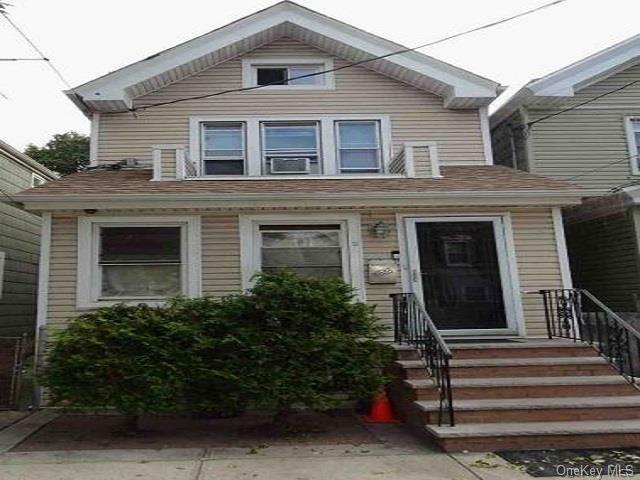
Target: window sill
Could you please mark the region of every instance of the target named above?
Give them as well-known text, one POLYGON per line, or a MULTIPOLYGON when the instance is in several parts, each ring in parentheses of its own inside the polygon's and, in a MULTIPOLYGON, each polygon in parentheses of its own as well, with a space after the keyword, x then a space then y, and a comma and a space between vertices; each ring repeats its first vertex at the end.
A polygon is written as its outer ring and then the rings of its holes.
POLYGON ((241 175, 209 176, 187 177, 183 180, 193 181, 206 180, 204 181, 212 180, 216 181, 225 180, 248 181, 263 180, 317 180, 322 179, 339 180, 368 179, 401 178, 410 178, 403 174, 395 174, 381 173, 379 174, 352 174, 330 175, 267 175, 255 176, 241 175))
POLYGON ((137 299, 133 298, 123 298, 118 300, 112 299, 99 300, 90 302, 78 302, 75 309, 82 310, 93 310, 98 308, 114 306, 114 305, 123 304, 130 306, 135 306, 140 304, 144 304, 153 307, 161 307, 166 305, 168 298, 164 299, 156 298, 158 299, 147 299, 141 298, 137 299))

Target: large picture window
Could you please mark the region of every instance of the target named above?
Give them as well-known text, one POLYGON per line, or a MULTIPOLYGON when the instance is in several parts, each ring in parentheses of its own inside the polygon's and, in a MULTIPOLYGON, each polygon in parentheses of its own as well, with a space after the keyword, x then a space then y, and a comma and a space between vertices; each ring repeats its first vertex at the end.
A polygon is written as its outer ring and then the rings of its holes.
POLYGON ((202 153, 203 173, 206 175, 242 175, 245 173, 246 153, 245 127, 243 123, 239 122, 218 122, 214 123, 202 123, 202 153))
POLYGON ((281 270, 291 271, 303 277, 322 278, 343 278, 344 251, 342 238, 343 234, 340 225, 261 225, 260 230, 261 254, 261 271, 270 272, 281 270))
POLYGON ((337 139, 337 149, 339 168, 340 173, 377 173, 381 171, 381 152, 380 129, 379 122, 375 121, 336 121, 337 139))

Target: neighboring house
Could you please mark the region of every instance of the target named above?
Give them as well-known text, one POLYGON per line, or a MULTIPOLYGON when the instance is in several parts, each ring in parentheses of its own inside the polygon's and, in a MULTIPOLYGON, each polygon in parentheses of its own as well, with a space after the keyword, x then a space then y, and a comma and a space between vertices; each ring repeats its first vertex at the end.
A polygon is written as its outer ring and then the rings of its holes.
POLYGON ((617 312, 634 314, 639 311, 640 299, 640 200, 640 75, 640 34, 527 84, 497 110, 491 117, 495 163, 570 181, 588 190, 583 205, 565 210, 565 224, 574 283, 578 287, 588 289, 617 312))
POLYGON ((40 251, 40 216, 27 212, 10 203, 13 194, 34 186, 41 185, 58 177, 56 174, 26 155, 20 152, 4 142, 0 140, 0 197, 6 202, 0 202, 0 336, 19 336, 24 333, 33 335, 36 323, 37 288, 38 284, 38 266, 40 251))
MULTIPOLYGON (((589 391, 573 377, 609 372, 606 380, 588 378, 596 388, 633 388, 586 348, 523 340, 548 335, 542 298, 530 292, 571 286, 559 208, 580 203, 581 192, 571 184, 493 164, 487 105, 495 99, 499 84, 417 52, 404 52, 356 66, 351 63, 396 52, 404 47, 290 2, 283 2, 74 88, 66 94, 92 120, 91 164, 94 168, 14 196, 27 210, 42 215, 47 263, 43 263, 39 323, 48 330, 64 328, 70 318, 91 309, 120 302, 162 303, 168 295, 235 295, 250 287, 255 272, 287 268, 306 276, 341 277, 355 287, 359 299, 375 305, 377 314, 390 328, 389 337, 420 342, 429 335, 449 344, 456 354, 450 366, 462 376, 476 376, 476 397, 453 390, 463 398, 482 398, 475 405, 456 400, 456 408, 479 409, 480 416, 462 427, 430 426, 430 431, 447 449, 475 448, 488 434, 505 448, 527 446, 516 423, 502 429, 490 422, 524 422, 528 432, 540 432, 542 418, 564 420, 573 417, 574 398, 565 401, 554 396, 585 396, 589 391), (511 398, 499 407, 511 413, 494 412, 496 402, 486 398, 511 398), (547 394, 544 405, 530 406, 531 397, 547 394), (425 306, 438 328, 427 322, 421 305, 425 306), (478 338, 508 343, 471 343, 478 338), (463 443, 446 445, 451 434, 463 443), (539 379, 547 374, 561 375, 560 379, 539 379), (389 298, 403 291, 409 296, 389 298)), ((419 423, 441 408, 442 402, 408 403, 396 398, 398 409, 410 408, 406 418, 419 423)), ((535 438, 548 446, 583 427, 561 422, 535 438)), ((445 379, 446 348, 436 341, 428 343, 433 375, 445 379)), ((434 383, 407 383, 414 391, 409 398, 428 398, 434 383)), ((420 359, 395 364, 411 379, 411 369, 427 374, 420 359)), ((589 398, 589 409, 598 412, 601 400, 589 398)), ((618 427, 606 425, 605 431, 613 435, 618 427)))

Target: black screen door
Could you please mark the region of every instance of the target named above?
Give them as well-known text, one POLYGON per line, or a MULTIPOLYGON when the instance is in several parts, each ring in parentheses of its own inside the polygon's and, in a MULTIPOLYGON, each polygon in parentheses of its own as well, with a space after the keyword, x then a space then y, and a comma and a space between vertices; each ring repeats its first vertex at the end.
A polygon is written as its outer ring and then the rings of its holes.
POLYGON ((446 221, 430 222, 416 222, 416 236, 419 258, 419 269, 425 307, 440 330, 455 330, 502 329, 507 328, 507 323, 494 226, 492 221, 446 221))

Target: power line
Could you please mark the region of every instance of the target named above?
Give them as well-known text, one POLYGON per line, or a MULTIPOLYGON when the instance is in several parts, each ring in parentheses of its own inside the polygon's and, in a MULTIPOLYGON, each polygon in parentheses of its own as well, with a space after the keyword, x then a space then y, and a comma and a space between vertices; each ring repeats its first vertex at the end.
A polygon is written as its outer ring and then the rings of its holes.
POLYGON ((466 35, 496 26, 559 4, 566 2, 568 0, 555 0, 548 3, 496 21, 453 34, 443 38, 410 48, 406 48, 383 55, 373 57, 334 68, 311 73, 287 78, 261 85, 224 90, 208 94, 182 98, 166 101, 139 107, 134 107, 114 113, 121 113, 132 112, 184 102, 185 101, 196 100, 229 94, 260 89, 268 86, 286 83, 295 80, 313 77, 342 70, 374 61, 432 46, 466 35))
POLYGON ((632 159, 640 156, 640 154, 636 154, 634 155, 630 155, 623 158, 606 164, 587 171, 581 173, 565 179, 566 181, 570 181, 579 177, 602 170, 609 167, 632 159))
POLYGON ((609 91, 603 93, 577 104, 547 115, 533 121, 527 123, 525 127, 530 128, 536 124, 547 120, 554 117, 568 112, 576 109, 580 107, 591 103, 605 97, 618 92, 634 85, 640 83, 640 79, 628 83, 609 91))
POLYGON ((37 53, 47 64, 56 75, 63 83, 70 90, 71 85, 51 61, 26 34, 16 23, 12 21, 7 12, 5 8, 6 3, 0 3, 0 13, 5 19, 18 33, 37 53))

